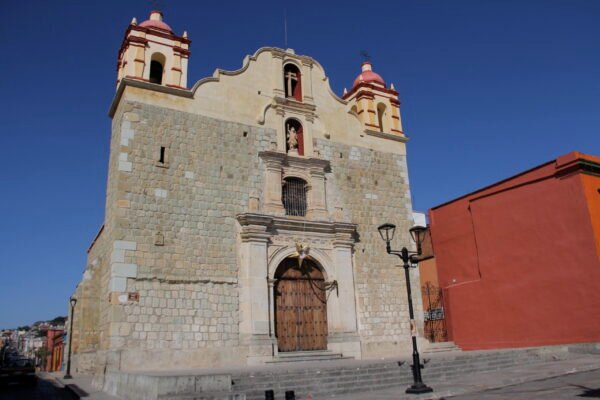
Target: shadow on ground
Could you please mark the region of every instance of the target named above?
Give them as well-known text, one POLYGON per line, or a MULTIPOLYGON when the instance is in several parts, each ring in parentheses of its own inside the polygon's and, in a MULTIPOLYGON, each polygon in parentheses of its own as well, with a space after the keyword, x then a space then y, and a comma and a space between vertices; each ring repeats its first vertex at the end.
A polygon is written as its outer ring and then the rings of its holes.
POLYGON ((594 389, 579 385, 572 385, 579 388, 580 388, 584 390, 582 394, 577 395, 578 397, 591 398, 600 398, 600 388, 594 389))

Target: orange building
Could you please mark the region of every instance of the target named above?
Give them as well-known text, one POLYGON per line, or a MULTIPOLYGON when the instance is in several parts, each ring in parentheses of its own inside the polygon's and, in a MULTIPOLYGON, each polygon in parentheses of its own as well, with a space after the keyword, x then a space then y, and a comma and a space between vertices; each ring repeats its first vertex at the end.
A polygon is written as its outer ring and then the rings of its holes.
POLYGON ((64 329, 56 329, 50 328, 47 332, 47 342, 48 356, 46 360, 46 368, 45 370, 50 372, 55 371, 61 371, 64 349, 64 329))
POLYGON ((517 175, 429 210, 431 234, 439 282, 444 294, 444 309, 449 338, 464 349, 509 348, 583 342, 600 342, 600 321, 597 317, 600 306, 600 201, 600 158, 573 152, 517 175))

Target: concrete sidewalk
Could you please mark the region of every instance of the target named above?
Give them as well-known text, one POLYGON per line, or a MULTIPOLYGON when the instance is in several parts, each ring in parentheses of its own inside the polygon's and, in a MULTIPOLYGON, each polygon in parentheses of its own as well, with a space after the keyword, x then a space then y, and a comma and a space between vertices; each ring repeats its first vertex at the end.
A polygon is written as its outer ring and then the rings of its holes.
MULTIPOLYGON (((548 361, 531 365, 513 367, 486 373, 470 373, 450 381, 427 381, 426 368, 423 373, 425 383, 434 389, 434 392, 421 395, 410 395, 405 393, 405 387, 328 397, 328 399, 339 398, 346 400, 384 400, 393 399, 397 400, 412 399, 418 400, 431 399, 448 399, 454 396, 480 392, 535 381, 581 372, 598 371, 600 381, 600 355, 595 355, 566 360, 548 361)), ((314 400, 320 400, 325 398, 315 396, 314 400)))
MULTIPOLYGON (((448 399, 454 396, 481 392, 489 390, 581 372, 598 371, 600 381, 600 355, 587 355, 576 358, 564 360, 548 361, 522 366, 513 367, 491 372, 481 373, 469 373, 451 380, 427 381, 427 368, 423 372, 425 383, 434 389, 434 392, 422 395, 409 395, 404 392, 407 387, 400 387, 382 390, 359 392, 328 397, 314 396, 314 400, 336 399, 353 400, 396 400, 413 399, 417 400, 432 399, 448 399)), ((84 375, 74 375, 73 379, 65 380, 62 373, 47 374, 52 377, 58 384, 66 387, 74 397, 87 400, 116 400, 117 398, 93 388, 91 384, 92 377, 84 375)), ((297 400, 305 400, 298 396, 297 400)))

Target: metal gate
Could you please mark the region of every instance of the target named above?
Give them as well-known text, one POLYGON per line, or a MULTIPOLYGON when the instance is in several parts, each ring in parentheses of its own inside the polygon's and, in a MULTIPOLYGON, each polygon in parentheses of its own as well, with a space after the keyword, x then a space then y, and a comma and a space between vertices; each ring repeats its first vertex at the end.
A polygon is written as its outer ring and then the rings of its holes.
POLYGON ((431 342, 444 342, 448 341, 444 310, 443 293, 442 289, 428 282, 422 286, 422 292, 424 303, 424 336, 431 342))
POLYGON ((285 209, 286 215, 295 216, 305 216, 307 207, 307 184, 303 179, 291 177, 284 179, 282 190, 282 202, 285 209))

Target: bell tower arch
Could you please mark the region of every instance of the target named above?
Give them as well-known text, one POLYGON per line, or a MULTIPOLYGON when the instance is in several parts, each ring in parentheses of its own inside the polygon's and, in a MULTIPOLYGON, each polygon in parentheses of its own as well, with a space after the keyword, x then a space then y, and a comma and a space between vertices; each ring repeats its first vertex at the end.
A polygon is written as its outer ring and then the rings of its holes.
POLYGON ((122 78, 133 79, 176 88, 187 88, 187 78, 188 60, 190 55, 189 46, 191 42, 185 32, 180 36, 176 35, 169 25, 164 22, 162 12, 156 10, 151 12, 148 20, 144 21, 138 25, 137 20, 133 18, 127 30, 118 55, 117 68, 117 88, 122 78))

